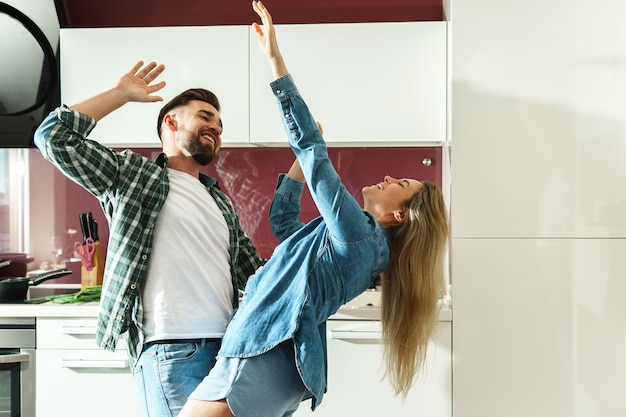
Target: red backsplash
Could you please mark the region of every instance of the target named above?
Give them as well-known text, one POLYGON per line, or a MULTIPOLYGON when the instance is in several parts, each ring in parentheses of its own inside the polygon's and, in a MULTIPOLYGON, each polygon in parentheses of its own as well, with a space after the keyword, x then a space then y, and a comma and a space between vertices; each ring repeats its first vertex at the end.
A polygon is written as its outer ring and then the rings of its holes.
MULTIPOLYGON (((221 188, 232 200, 237 210, 244 228, 251 237, 263 257, 269 257, 277 243, 269 227, 268 212, 278 174, 287 171, 293 161, 293 154, 289 148, 237 148, 220 150, 217 159, 202 171, 217 179, 221 188)), ((329 154, 345 185, 352 195, 362 204, 361 187, 381 182, 386 175, 432 181, 442 185, 441 148, 435 147, 403 148, 349 148, 329 148, 329 154), (431 158, 432 165, 427 167, 422 164, 423 158, 431 158)), ((61 234, 70 228, 80 231, 78 220, 79 213, 91 211, 99 225, 101 240, 106 243, 108 239, 108 227, 104 215, 96 198, 55 170, 51 170, 54 176, 54 211, 62 214, 54 216, 55 232, 61 234)), ((50 207, 48 201, 37 201, 36 192, 31 198, 31 217, 50 217, 50 207)), ((42 159, 37 150, 32 150, 35 155, 31 156, 31 177, 36 178, 42 172, 50 170, 48 162, 42 159)), ((319 214, 306 190, 302 205, 301 221, 308 221, 319 214)), ((141 154, 153 159, 160 149, 134 149, 141 154)), ((38 237, 49 240, 49 235, 38 237)))
MULTIPOLYGON (((165 26, 248 25, 259 19, 251 9, 250 2, 229 1, 217 2, 209 2, 201 0, 178 0, 175 5, 168 0, 136 1, 111 0, 104 2, 92 2, 81 0, 55 0, 61 27, 108 27, 131 26, 165 26)), ((386 22, 444 20, 442 0, 318 0, 314 2, 302 2, 290 0, 271 0, 266 3, 272 13, 274 22, 283 24, 310 23, 386 22)))

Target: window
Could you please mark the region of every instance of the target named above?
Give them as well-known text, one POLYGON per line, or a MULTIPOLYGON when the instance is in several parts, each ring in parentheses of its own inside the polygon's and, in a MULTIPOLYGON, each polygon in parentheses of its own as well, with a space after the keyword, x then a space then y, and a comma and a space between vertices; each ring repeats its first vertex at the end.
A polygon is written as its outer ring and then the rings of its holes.
POLYGON ((25 252, 27 248, 27 237, 25 220, 26 216, 25 209, 28 196, 27 159, 27 149, 0 149, 0 252, 25 252))

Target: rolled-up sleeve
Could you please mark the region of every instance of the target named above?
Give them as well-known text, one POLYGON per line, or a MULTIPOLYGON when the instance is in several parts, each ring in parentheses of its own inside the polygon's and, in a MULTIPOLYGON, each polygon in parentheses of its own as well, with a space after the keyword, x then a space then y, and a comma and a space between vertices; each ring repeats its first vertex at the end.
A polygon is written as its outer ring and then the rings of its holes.
POLYGON ((287 238, 302 227, 303 223, 298 220, 300 213, 300 202, 305 183, 291 178, 284 174, 280 174, 278 180, 277 185, 270 208, 270 222, 273 232, 277 239, 281 242, 287 238))

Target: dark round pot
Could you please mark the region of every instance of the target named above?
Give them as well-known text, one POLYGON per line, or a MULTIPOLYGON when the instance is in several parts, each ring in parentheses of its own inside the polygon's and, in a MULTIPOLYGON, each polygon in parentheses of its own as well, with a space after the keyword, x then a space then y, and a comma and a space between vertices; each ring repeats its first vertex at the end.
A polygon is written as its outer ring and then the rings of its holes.
POLYGON ((30 286, 34 286, 48 280, 62 277, 72 273, 70 270, 64 269, 55 270, 40 274, 33 279, 26 277, 6 277, 0 278, 0 303, 5 302, 16 302, 25 300, 30 286))
POLYGON ((7 261, 11 261, 11 263, 7 266, 0 268, 0 277, 22 277, 26 276, 27 272, 27 264, 33 261, 35 259, 28 256, 24 253, 16 253, 9 252, 5 253, 0 253, 0 262, 7 261))

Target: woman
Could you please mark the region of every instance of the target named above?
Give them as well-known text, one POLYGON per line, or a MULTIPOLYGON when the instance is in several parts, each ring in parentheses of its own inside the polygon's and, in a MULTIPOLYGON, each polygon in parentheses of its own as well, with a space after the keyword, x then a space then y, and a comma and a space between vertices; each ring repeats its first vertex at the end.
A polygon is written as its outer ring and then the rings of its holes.
POLYGON ((268 57, 274 77, 271 87, 279 102, 291 147, 297 158, 287 174, 280 176, 270 211, 270 221, 280 244, 269 261, 248 282, 244 299, 226 330, 216 366, 191 395, 179 416, 212 416, 263 417, 292 415, 303 399, 312 398, 312 410, 320 403, 326 388, 326 319, 337 311, 339 307, 368 288, 378 277, 382 278, 382 319, 387 375, 396 392, 406 395, 424 361, 428 340, 436 321, 438 293, 443 281, 443 265, 448 233, 446 210, 441 191, 433 184, 412 179, 397 179, 387 176, 382 183, 363 188, 364 208, 347 192, 328 157, 322 134, 293 83, 278 48, 270 14, 261 2, 253 1, 252 6, 264 25, 253 24, 262 49, 268 57), (321 216, 305 225, 298 221, 300 199, 305 179, 321 216))

